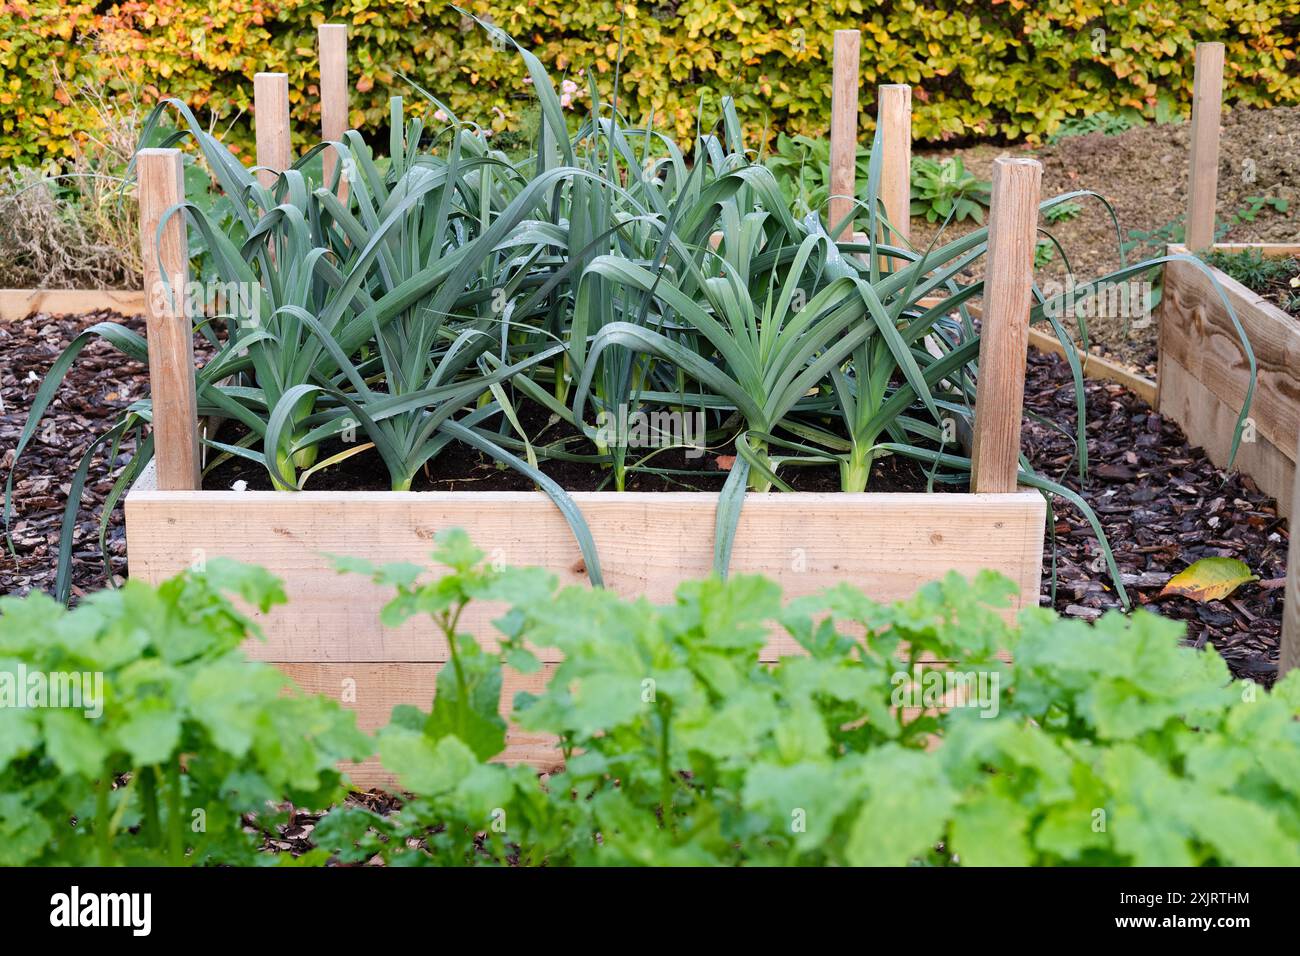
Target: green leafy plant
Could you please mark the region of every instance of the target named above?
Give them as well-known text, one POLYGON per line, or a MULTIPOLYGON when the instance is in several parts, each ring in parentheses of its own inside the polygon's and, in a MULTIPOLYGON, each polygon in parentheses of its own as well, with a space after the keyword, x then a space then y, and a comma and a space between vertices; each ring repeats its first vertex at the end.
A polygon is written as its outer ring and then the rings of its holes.
POLYGON ((1044 214, 1044 218, 1050 223, 1057 223, 1070 221, 1076 218, 1083 212, 1083 208, 1077 203, 1070 202, 1058 206, 1044 214))
POLYGON ((442 534, 435 557, 449 568, 435 583, 417 581, 420 568, 342 566, 398 587, 384 617, 391 625, 425 613, 454 650, 440 676, 432 712, 401 707, 379 738, 383 763, 413 795, 398 812, 384 816, 356 806, 335 810, 316 828, 317 856, 355 864, 377 856, 394 865, 1087 865, 1300 864, 1300 674, 1292 673, 1270 692, 1233 679, 1216 653, 1180 645, 1181 626, 1148 613, 1107 614, 1093 626, 1030 608, 1013 627, 1002 610, 1015 587, 997 576, 948 577, 893 605, 881 605, 847 584, 783 606, 778 586, 757 576, 688 582, 666 607, 577 586, 557 592, 549 574, 493 569, 459 531, 442 534), (555 737, 564 767, 540 780, 530 769, 487 762, 503 750, 505 725, 497 711, 504 665, 530 672, 540 666, 525 646, 555 648, 562 656, 542 694, 517 694, 512 715, 521 728, 555 737), (513 606, 498 622, 502 651, 488 654, 456 625, 472 601, 504 599, 513 606), (765 663, 775 622, 804 652, 765 663))
MULTIPOLYGON (((799 217, 813 213, 824 214, 830 195, 830 142, 828 137, 815 138, 809 136, 778 133, 773 150, 765 156, 764 163, 775 177, 794 214, 799 217)), ((869 173, 870 152, 866 147, 858 146, 855 158, 855 182, 865 189, 869 173)))
POLYGON ((1049 143, 1056 144, 1067 138, 1085 135, 1098 132, 1107 135, 1117 135, 1142 124, 1142 117, 1135 113, 1115 113, 1107 111, 1100 111, 1081 115, 1065 117, 1056 127, 1055 131, 1049 136, 1049 143))
POLYGON ((1247 249, 1239 251, 1211 251, 1200 256, 1206 263, 1219 269, 1246 287, 1255 291, 1262 291, 1275 282, 1288 279, 1294 274, 1294 264, 1292 260, 1280 257, 1267 257, 1258 249, 1247 249))
MULTIPOLYGON (((981 223, 991 195, 991 184, 968 173, 959 156, 938 160, 920 157, 913 161, 910 175, 913 216, 924 215, 931 222, 971 220, 981 223)), ((830 196, 829 181, 829 139, 778 134, 774 150, 765 157, 764 162, 774 175, 795 215, 800 218, 810 213, 825 214, 830 196)), ((860 146, 856 152, 855 177, 859 207, 855 215, 855 228, 865 227, 871 196, 869 188, 871 150, 860 146)))
POLYGON ((326 698, 285 693, 288 681, 270 665, 248 662, 238 646, 258 629, 225 595, 265 612, 285 599, 280 583, 261 570, 214 558, 203 573, 188 572, 155 588, 133 580, 119 590, 96 592, 71 612, 43 594, 0 598, 0 865, 151 865, 252 864, 266 859, 257 853, 260 840, 283 816, 279 803, 324 807, 344 794, 337 761, 361 759, 370 752, 369 740, 356 729, 354 717, 326 698))
POLYGON ((1034 268, 1037 269, 1044 267, 1054 261, 1055 257, 1055 245, 1050 239, 1041 238, 1036 241, 1034 249, 1034 268))
POLYGON ((1270 209, 1284 215, 1289 207, 1289 202, 1285 197, 1275 196, 1252 196, 1246 198, 1242 206, 1232 214, 1231 223, 1254 222, 1265 209, 1270 209))
POLYGON ((983 224, 983 209, 987 207, 991 198, 991 183, 967 172, 960 157, 950 157, 940 161, 919 157, 912 162, 911 212, 913 216, 924 215, 929 222, 959 222, 968 218, 983 224))

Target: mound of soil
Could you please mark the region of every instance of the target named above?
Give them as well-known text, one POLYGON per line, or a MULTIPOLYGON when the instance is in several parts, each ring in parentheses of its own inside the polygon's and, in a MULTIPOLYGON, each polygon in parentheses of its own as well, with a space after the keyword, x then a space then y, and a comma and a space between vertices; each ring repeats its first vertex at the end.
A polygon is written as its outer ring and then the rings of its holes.
MULTIPOLYGON (((991 177, 993 160, 1001 156, 1027 156, 1039 159, 1044 165, 1043 198, 1083 189, 1096 191, 1114 207, 1124 241, 1133 230, 1146 236, 1143 244, 1130 252, 1129 263, 1163 254, 1165 243, 1172 239, 1168 231, 1186 212, 1190 123, 1138 127, 1112 137, 1099 133, 1067 138, 1041 148, 982 146, 933 154, 960 156, 967 169, 985 180, 991 177)), ((1236 109, 1224 115, 1221 133, 1217 204, 1219 224, 1230 226, 1221 242, 1300 242, 1300 106, 1267 110, 1236 109), (1251 197, 1279 198, 1287 202, 1286 213, 1267 206, 1251 214, 1251 197), (1238 214, 1254 218, 1233 221, 1238 214)), ((1062 245, 1076 278, 1100 276, 1119 267, 1117 229, 1104 205, 1086 198, 1077 201, 1082 211, 1073 219, 1046 226, 1062 245)), ((1141 327, 1121 318, 1095 318, 1088 321, 1092 350, 1151 374, 1155 373, 1157 323, 1141 327)), ((923 247, 937 232, 938 226, 913 218, 913 243, 923 247)), ((1037 273, 1041 281, 1064 279, 1065 264, 1059 255, 1037 273)), ((946 236, 958 236, 978 227, 968 222, 949 227, 946 236)))

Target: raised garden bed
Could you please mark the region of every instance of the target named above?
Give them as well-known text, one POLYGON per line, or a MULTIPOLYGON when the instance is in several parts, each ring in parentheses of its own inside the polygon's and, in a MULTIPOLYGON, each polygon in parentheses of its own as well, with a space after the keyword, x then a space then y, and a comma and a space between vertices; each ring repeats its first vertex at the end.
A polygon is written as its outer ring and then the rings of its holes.
MULTIPOLYGON (((817 392, 776 363, 807 350, 806 362, 827 365, 834 349, 863 369, 857 408, 872 408, 866 368, 902 351, 929 366, 940 358, 902 342, 872 354, 843 350, 868 332, 900 334, 895 325, 850 302, 835 313, 820 304, 804 318, 854 322, 803 346, 797 318, 803 307, 770 301, 765 337, 789 322, 795 326, 779 348, 742 354, 754 306, 729 312, 725 303, 691 306, 678 292, 672 302, 711 336, 720 317, 740 345, 721 344, 718 364, 708 337, 702 362, 687 356, 683 366, 714 383, 720 368, 772 390, 752 400, 720 386, 754 421, 741 430, 764 449, 736 466, 723 492, 581 492, 564 485, 572 513, 556 507, 563 492, 391 491, 212 491, 201 483, 196 417, 207 413, 197 397, 225 386, 194 376, 192 324, 180 299, 164 292, 187 284, 186 227, 173 212, 184 197, 180 158, 176 150, 143 150, 139 156, 145 274, 146 300, 155 458, 128 494, 125 507, 130 575, 154 583, 218 555, 258 563, 285 581, 292 612, 263 619, 268 642, 250 646, 250 655, 280 665, 306 688, 324 692, 357 709, 366 730, 385 724, 395 704, 427 705, 450 650, 427 623, 386 630, 379 619, 392 590, 338 575, 330 555, 429 566, 435 534, 459 526, 497 562, 547 568, 566 583, 600 583, 625 594, 667 603, 680 583, 724 567, 729 574, 762 572, 795 598, 847 581, 881 602, 900 599, 952 571, 969 577, 986 568, 1002 573, 1018 585, 1014 610, 1038 604, 1046 507, 1041 491, 1017 489, 1033 243, 1041 169, 1031 161, 1007 160, 995 173, 981 335, 946 347, 979 362, 979 396, 965 478, 978 493, 861 492, 878 442, 894 442, 892 453, 913 453, 935 426, 902 422, 863 438, 874 450, 863 460, 824 454, 795 460, 802 465, 840 462, 845 492, 763 491, 781 482, 767 467, 767 448, 796 448, 776 433, 795 403, 817 392), (748 482, 732 538, 717 531, 748 482), (789 401, 769 423, 767 401, 789 401), (584 551, 575 523, 590 530, 584 551)), ((925 383, 953 408, 974 397, 972 384, 954 361, 925 383)), ((557 759, 546 740, 515 734, 505 757, 544 765, 557 759)), ((462 630, 490 644, 497 609, 481 608, 458 623, 462 630)), ((746 241, 712 210, 721 234, 709 270, 746 241)), ((599 337, 586 330, 573 351, 574 368, 595 367, 599 337)), ((288 103, 283 77, 258 76, 262 105, 288 103)), ((259 155, 266 146, 265 170, 285 169, 288 143, 263 143, 259 124, 259 155)), ((842 252, 859 256, 867 275, 882 255, 849 240, 842 252)), ((506 682, 501 704, 508 709, 515 692, 547 677, 542 673, 506 682)), ((577 381, 570 422, 581 423, 590 378, 577 381)), ((911 302, 898 290, 918 329, 939 313, 911 302)), ((791 219, 780 225, 798 240, 773 235, 795 254, 805 229, 791 219)), ((764 651, 769 660, 798 649, 792 641, 774 640, 764 651)), ((283 443, 270 442, 278 469, 294 459, 283 443)), ((829 425, 785 433, 817 441, 829 425)), ((354 777, 364 783, 385 779, 370 765, 354 777)), ((875 372, 879 383, 904 382, 904 373, 875 372)), ((825 299, 859 288, 844 277, 825 299)), ((411 488, 414 469, 394 478, 393 488, 411 488)), ((793 296, 798 272, 776 278, 793 296)), ((359 241, 332 250, 339 257, 355 256, 359 241)), ((556 651, 539 648, 543 663, 556 664, 556 651)), ((488 389, 471 384, 462 405, 488 389)), ((704 240, 715 220, 705 219, 697 229, 704 240)), ((749 268, 723 268, 719 281, 749 268)), ((475 437, 457 422, 461 441, 475 437)), ((273 483, 294 482, 272 470, 273 483)), ((850 387, 842 371, 835 388, 850 387)), ((259 107, 259 119, 279 115, 259 107)), ((322 446, 321 462, 335 453, 322 446)))
MULTIPOLYGON (((311 492, 157 491, 150 467, 126 499, 130 576, 160 582, 200 559, 222 556, 257 562, 284 579, 291 604, 261 620, 269 640, 248 646, 250 656, 279 664, 302 685, 355 703, 363 729, 380 727, 399 702, 427 706, 436 672, 449 657, 445 643, 419 620, 391 630, 379 626, 380 610, 393 593, 355 576, 340 579, 328 555, 350 555, 380 563, 402 561, 428 565, 433 536, 442 529, 463 527, 496 561, 549 568, 566 584, 588 581, 581 554, 558 509, 540 492, 311 492)), ((1011 577, 1020 587, 1019 607, 1037 604, 1042 557, 1045 502, 1037 491, 1002 494, 812 493, 747 495, 731 561, 732 573, 762 573, 780 582, 790 596, 805 595, 847 580, 884 602, 903 598, 950 570, 969 576, 987 567, 1011 577)), ((718 494, 701 492, 580 492, 571 494, 596 537, 606 587, 661 603, 670 601, 679 582, 707 575, 713 565, 713 524, 718 494)), ((554 756, 546 743, 526 737, 511 739, 511 756, 543 764, 554 756)), ((489 639, 500 608, 476 608, 461 624, 468 632, 489 639)), ((798 650, 787 637, 767 646, 767 659, 798 650)), ((506 701, 536 678, 535 674, 505 687, 506 701)), ((552 664, 557 658, 543 649, 540 658, 552 664)))
MULTIPOLYGON (((1205 271, 1188 261, 1167 262, 1160 311, 1158 411, 1180 423, 1191 444, 1202 446, 1217 466, 1227 466, 1239 414, 1248 394, 1250 375, 1249 359, 1218 290, 1205 271)), ((1258 372, 1248 420, 1233 464, 1277 500, 1283 514, 1290 514, 1300 420, 1300 320, 1223 272, 1211 267, 1215 279, 1228 298, 1253 351, 1258 372)), ((1235 244, 1212 248, 1238 252, 1250 248, 1269 256, 1300 255, 1300 245, 1266 244, 1247 246, 1235 244)), ((1186 246, 1170 246, 1170 254, 1186 254, 1186 246)))

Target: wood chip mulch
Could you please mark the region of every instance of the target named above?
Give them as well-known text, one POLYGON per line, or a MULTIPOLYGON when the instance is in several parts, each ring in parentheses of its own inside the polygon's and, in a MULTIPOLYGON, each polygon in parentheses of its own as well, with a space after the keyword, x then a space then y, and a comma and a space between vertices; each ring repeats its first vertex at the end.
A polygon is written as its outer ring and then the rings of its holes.
MULTIPOLYGON (((1211 463, 1200 448, 1190 448, 1177 425, 1154 413, 1146 403, 1119 385, 1086 380, 1089 474, 1081 494, 1101 519, 1132 603, 1186 623, 1189 642, 1198 647, 1213 644, 1237 676, 1270 686, 1277 672, 1288 541, 1287 522, 1278 516, 1276 502, 1240 473, 1225 474, 1211 463), (1243 586, 1225 600, 1200 603, 1181 597, 1158 597, 1168 579, 1202 557, 1228 557, 1243 560, 1260 580, 1243 586)), ((1076 424, 1075 389, 1065 360, 1031 351, 1026 386, 1026 408, 1067 429, 1070 435, 1026 417, 1023 448, 1038 472, 1080 492, 1072 437, 1076 424)), ((1081 512, 1058 498, 1055 502, 1058 612, 1090 620, 1120 603, 1103 564, 1100 544, 1081 512)), ((1049 535, 1044 569, 1043 604, 1051 605, 1051 537, 1049 535)))
MULTIPOLYGON (((122 410, 148 392, 147 370, 104 342, 94 341, 80 353, 31 441, 24 450, 15 475, 10 528, 14 554, 5 546, 0 554, 0 593, 23 593, 36 589, 53 592, 59 535, 70 482, 85 449, 114 423, 122 410)), ((29 315, 25 320, 0 323, 0 470, 0 482, 9 474, 28 410, 49 367, 80 331, 100 321, 117 321, 144 335, 144 320, 106 312, 77 316, 29 315)), ((99 517, 103 500, 112 488, 113 480, 134 453, 134 442, 123 442, 111 472, 102 456, 92 463, 74 537, 73 566, 73 599, 106 584, 108 571, 98 547, 99 517)), ((112 573, 121 575, 126 573, 126 549, 121 506, 113 514, 106 542, 112 573)))
MULTIPOLYGON (((1288 531, 1273 502, 1243 476, 1219 472, 1198 449, 1189 449, 1180 431, 1119 385, 1089 381, 1087 387, 1090 473, 1082 494, 1099 514, 1134 602, 1186 623, 1191 644, 1216 646, 1236 674, 1268 685, 1276 675, 1288 531), (1172 575, 1206 555, 1240 558, 1260 578, 1224 600, 1200 604, 1181 597, 1158 599, 1159 591, 1172 575)), ((0 594, 52 589, 59 528, 70 477, 84 448, 133 400, 147 391, 147 370, 101 343, 89 345, 67 379, 37 436, 24 453, 15 481, 14 554, 0 553, 0 594)), ((0 475, 8 474, 14 447, 41 377, 80 328, 113 316, 107 313, 87 316, 34 316, 0 325, 0 475)), ((1058 500, 1056 507, 1057 588, 1055 606, 1061 613, 1089 620, 1120 603, 1100 560, 1100 545, 1080 512, 1058 500)), ((1063 360, 1031 351, 1026 390, 1026 406, 1072 434, 1075 420, 1073 384, 1063 360)), ((112 482, 103 461, 93 466, 86 504, 77 522, 73 597, 104 585, 106 570, 96 544, 100 505, 112 482)), ((1079 490, 1071 438, 1027 417, 1023 445, 1038 472, 1079 490)), ((109 524, 108 551, 114 575, 125 575, 125 545, 120 506, 109 524)), ((1051 542, 1049 538, 1044 570, 1044 604, 1051 603, 1051 542)), ((114 473, 127 461, 132 448, 126 447, 114 464, 114 473)), ((142 332, 139 318, 126 323, 142 332)))

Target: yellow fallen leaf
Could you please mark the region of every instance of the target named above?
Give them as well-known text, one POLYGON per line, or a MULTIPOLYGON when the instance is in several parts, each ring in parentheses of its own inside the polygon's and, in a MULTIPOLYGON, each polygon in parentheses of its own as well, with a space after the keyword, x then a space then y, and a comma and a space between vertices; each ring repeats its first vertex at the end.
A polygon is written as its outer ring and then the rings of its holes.
POLYGON ((1212 557, 1198 560, 1170 580, 1161 592, 1160 597, 1175 595, 1186 597, 1198 602, 1220 600, 1227 597, 1243 584, 1258 579, 1244 562, 1232 558, 1212 557))

